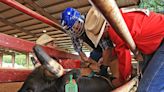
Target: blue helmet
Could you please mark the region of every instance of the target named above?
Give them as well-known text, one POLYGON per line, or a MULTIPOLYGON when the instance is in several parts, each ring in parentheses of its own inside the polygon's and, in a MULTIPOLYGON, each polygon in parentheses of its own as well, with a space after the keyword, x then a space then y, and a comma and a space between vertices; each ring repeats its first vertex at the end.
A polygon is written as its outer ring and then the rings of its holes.
POLYGON ((66 26, 65 25, 69 28, 73 28, 72 27, 75 23, 77 21, 83 20, 82 19, 80 12, 73 8, 66 8, 62 13, 62 14, 61 18, 62 16, 61 20, 62 26, 66 26))

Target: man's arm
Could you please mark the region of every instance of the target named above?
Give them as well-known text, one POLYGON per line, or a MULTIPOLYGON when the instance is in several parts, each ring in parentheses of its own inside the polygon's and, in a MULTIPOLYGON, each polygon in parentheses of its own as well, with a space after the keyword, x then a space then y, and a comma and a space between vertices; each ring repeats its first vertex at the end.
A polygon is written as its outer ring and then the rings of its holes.
POLYGON ((103 51, 102 55, 103 59, 103 65, 109 66, 109 63, 114 59, 116 58, 112 56, 112 52, 114 47, 112 42, 107 34, 109 33, 104 33, 107 35, 103 36, 102 37, 100 40, 99 44, 103 51))
POLYGON ((80 41, 80 39, 75 36, 72 36, 71 38, 73 46, 74 46, 74 50, 80 55, 82 61, 90 63, 95 63, 95 61, 87 57, 86 55, 82 50, 82 45, 80 41))
POLYGON ((80 54, 81 51, 82 53, 82 47, 80 41, 81 40, 77 37, 75 36, 77 35, 71 35, 71 38, 73 46, 75 51, 80 54))

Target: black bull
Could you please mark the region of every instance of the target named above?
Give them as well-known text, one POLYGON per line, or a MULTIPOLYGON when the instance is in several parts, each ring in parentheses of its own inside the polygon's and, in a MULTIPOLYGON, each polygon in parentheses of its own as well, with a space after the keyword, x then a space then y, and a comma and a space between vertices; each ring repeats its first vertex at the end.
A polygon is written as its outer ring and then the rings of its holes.
MULTIPOLYGON (((43 52, 40 50, 42 50, 39 46, 35 46, 34 49, 34 51, 35 53, 42 65, 34 69, 33 71, 28 77, 21 88, 18 92, 65 92, 65 86, 69 79, 69 76, 70 74, 75 75, 74 78, 76 80, 78 87, 78 92, 110 92, 112 90, 112 86, 110 85, 110 81, 107 81, 107 79, 103 77, 99 76, 95 76, 91 77, 80 76, 80 74, 79 70, 75 69, 69 72, 68 72, 61 76, 59 77, 53 75, 57 74, 52 72, 53 71, 48 71, 47 66, 45 62, 47 62, 50 57, 43 52), (38 49, 39 48, 38 52, 36 49, 38 49), (39 52, 40 51, 42 52, 39 52)), ((55 63, 55 60, 54 61, 55 63)))

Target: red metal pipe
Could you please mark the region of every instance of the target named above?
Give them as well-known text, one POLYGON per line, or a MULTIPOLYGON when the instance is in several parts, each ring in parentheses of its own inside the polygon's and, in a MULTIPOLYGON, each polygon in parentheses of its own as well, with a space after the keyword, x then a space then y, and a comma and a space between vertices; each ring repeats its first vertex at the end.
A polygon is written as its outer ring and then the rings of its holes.
POLYGON ((1 74, 0 79, 0 83, 11 82, 21 82, 25 80, 26 78, 27 80, 27 76, 32 72, 32 70, 24 69, 14 69, 0 68, 0 76, 1 74))
POLYGON ((0 2, 1 2, 10 6, 20 11, 25 13, 30 16, 31 16, 45 23, 58 29, 64 32, 66 31, 60 26, 60 25, 49 19, 39 14, 28 8, 14 0, 0 0, 0 2))
MULTIPOLYGON (((35 45, 35 43, 25 40, 17 38, 7 35, 0 33, 0 47, 8 48, 11 49, 21 52, 30 52, 34 51, 32 50, 34 45, 35 45)), ((77 55, 72 54, 62 51, 61 51, 51 48, 44 46, 43 47, 43 48, 50 56, 55 57, 61 59, 79 59, 81 58, 77 55)))

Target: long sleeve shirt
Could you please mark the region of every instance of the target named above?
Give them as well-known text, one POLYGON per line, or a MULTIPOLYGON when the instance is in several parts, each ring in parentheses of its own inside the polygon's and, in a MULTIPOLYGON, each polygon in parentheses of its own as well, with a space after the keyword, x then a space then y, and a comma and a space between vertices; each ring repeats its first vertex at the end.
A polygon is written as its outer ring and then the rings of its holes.
POLYGON ((92 49, 98 52, 102 53, 103 50, 108 47, 113 47, 113 44, 111 40, 109 39, 104 38, 100 39, 100 41, 97 47, 96 48, 90 39, 89 39, 85 33, 83 33, 80 37, 76 37, 76 35, 72 35, 71 38, 75 51, 79 52, 82 51, 82 43, 84 42, 88 44, 92 49))
MULTIPOLYGON (((150 15, 148 16, 142 12, 136 12, 122 13, 122 10, 121 12, 123 17, 131 34, 134 41, 138 49, 144 54, 150 54, 156 51, 164 37, 164 15, 161 15, 156 13, 150 12, 150 15)), ((131 71, 131 57, 129 48, 128 44, 123 41, 116 33, 111 26, 108 31, 109 33, 109 35, 114 44, 116 45, 115 50, 116 53, 119 61, 119 65, 120 79, 122 80, 126 80, 126 78, 130 75, 131 71)))

